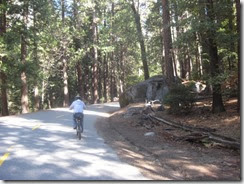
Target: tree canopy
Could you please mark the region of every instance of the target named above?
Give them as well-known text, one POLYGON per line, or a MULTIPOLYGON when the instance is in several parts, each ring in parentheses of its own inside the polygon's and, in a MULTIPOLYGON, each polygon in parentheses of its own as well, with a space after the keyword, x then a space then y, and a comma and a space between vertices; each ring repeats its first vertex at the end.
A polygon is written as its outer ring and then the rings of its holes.
POLYGON ((174 83, 174 78, 178 77, 185 80, 192 80, 203 81, 212 88, 213 100, 213 112, 225 111, 222 100, 222 95, 239 95, 240 69, 240 0, 225 0, 221 1, 205 0, 193 0, 189 1, 177 0, 67 0, 18 0, 12 1, 0 0, 0 55, 1 115, 22 113, 60 106, 68 106, 77 94, 81 95, 82 99, 90 103, 95 103, 112 101, 132 85, 155 75, 164 75, 168 78, 170 83, 174 83))

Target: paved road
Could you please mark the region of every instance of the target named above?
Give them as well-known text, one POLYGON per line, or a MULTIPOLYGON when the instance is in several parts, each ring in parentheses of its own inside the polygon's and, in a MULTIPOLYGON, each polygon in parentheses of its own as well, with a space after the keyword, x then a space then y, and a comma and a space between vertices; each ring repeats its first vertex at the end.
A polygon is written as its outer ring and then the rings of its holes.
POLYGON ((16 116, 0 117, 0 180, 146 180, 136 168, 120 161, 115 152, 109 146, 105 144, 103 139, 97 135, 94 125, 97 118, 103 116, 108 116, 107 112, 118 108, 118 103, 109 103, 102 105, 91 105, 85 111, 84 126, 85 130, 82 136, 82 141, 78 140, 72 127, 72 113, 66 108, 60 108, 44 111, 16 116))

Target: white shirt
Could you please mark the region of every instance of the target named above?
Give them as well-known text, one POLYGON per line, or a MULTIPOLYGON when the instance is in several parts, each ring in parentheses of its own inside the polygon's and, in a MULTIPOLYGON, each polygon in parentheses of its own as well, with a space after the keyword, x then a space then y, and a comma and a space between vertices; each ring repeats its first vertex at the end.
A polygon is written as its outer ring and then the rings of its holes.
POLYGON ((71 105, 69 109, 73 109, 73 112, 76 113, 83 113, 83 111, 86 107, 86 106, 83 101, 82 101, 78 99, 79 100, 75 100, 71 105))

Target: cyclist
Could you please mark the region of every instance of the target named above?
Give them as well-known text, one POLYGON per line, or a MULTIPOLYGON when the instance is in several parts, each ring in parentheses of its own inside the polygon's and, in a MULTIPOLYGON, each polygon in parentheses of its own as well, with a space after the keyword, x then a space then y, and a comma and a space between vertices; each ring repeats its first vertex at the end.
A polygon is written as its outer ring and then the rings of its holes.
POLYGON ((86 109, 86 106, 84 102, 82 101, 80 96, 78 94, 75 98, 75 102, 74 100, 73 102, 70 106, 69 109, 72 110, 73 108, 73 128, 76 129, 77 125, 75 118, 77 117, 81 117, 82 121, 83 120, 84 114, 83 115, 83 110, 86 109))

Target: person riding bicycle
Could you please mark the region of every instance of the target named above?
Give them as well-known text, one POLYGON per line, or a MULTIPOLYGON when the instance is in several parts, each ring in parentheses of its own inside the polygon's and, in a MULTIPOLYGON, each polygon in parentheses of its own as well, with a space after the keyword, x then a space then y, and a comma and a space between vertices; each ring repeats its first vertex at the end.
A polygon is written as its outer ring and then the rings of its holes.
POLYGON ((77 123, 75 119, 75 118, 80 117, 81 117, 83 121, 84 113, 83 115, 83 110, 86 109, 86 106, 84 102, 82 101, 80 96, 78 94, 75 98, 75 101, 73 101, 69 108, 71 111, 73 108, 73 128, 76 129, 77 125, 77 123))

